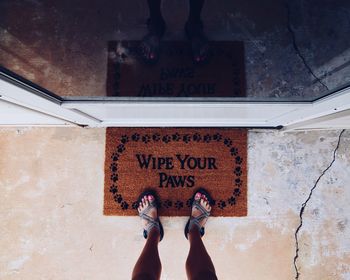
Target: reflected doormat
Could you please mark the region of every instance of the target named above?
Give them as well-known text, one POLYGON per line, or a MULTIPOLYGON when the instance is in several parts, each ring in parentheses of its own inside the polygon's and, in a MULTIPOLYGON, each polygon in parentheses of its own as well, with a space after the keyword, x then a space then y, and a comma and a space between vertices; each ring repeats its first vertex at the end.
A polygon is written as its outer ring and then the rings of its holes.
POLYGON ((163 41, 161 44, 161 52, 159 61, 154 65, 148 65, 144 63, 140 57, 139 45, 141 41, 111 41, 108 46, 107 96, 116 96, 153 97, 245 97, 245 85, 244 48, 243 42, 224 41, 216 42, 209 42, 211 51, 211 54, 207 64, 199 66, 195 66, 192 61, 191 50, 188 41, 163 41))
POLYGON ((247 216, 247 133, 246 129, 214 128, 107 128, 106 133, 104 204, 104 215, 137 215, 137 205, 136 201, 140 193, 147 188, 154 188, 158 193, 162 203, 159 213, 165 216, 188 216, 190 209, 190 199, 195 189, 204 186, 216 201, 212 211, 212 216, 247 216))

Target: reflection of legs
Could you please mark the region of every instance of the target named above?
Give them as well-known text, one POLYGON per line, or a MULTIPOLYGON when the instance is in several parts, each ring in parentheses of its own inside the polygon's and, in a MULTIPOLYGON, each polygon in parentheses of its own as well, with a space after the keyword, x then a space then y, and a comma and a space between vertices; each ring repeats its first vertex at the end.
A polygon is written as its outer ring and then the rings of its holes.
POLYGON ((204 0, 191 0, 189 1, 190 5, 190 9, 188 21, 197 22, 199 22, 201 19, 201 12, 204 4, 204 0))
POLYGON ((203 194, 197 192, 194 198, 194 202, 192 207, 192 211, 190 221, 188 225, 189 230, 187 236, 190 242, 190 248, 188 256, 186 263, 186 270, 188 279, 193 280, 213 280, 217 279, 214 266, 212 261, 205 247, 201 237, 204 233, 204 226, 210 213, 211 209, 207 197, 203 194))
POLYGON ((161 11, 161 0, 148 0, 149 14, 150 15, 147 23, 148 31, 146 35, 142 40, 141 46, 141 50, 142 56, 146 62, 154 63, 158 60, 159 56, 160 41, 164 34, 166 29, 165 22, 162 16, 161 11))
POLYGON ((158 251, 158 245, 160 236, 158 230, 154 228, 150 232, 143 250, 138 260, 137 261, 132 274, 132 280, 156 280, 160 279, 161 271, 161 264, 158 251))
POLYGON ((204 0, 190 0, 189 2, 190 6, 190 10, 188 19, 185 26, 185 30, 188 38, 190 40, 192 49, 193 57, 195 63, 200 63, 204 62, 208 60, 209 51, 209 47, 208 40, 205 35, 203 31, 203 24, 201 20, 201 12, 204 4, 204 0))
MULTIPOLYGON (((195 22, 200 21, 201 12, 204 5, 204 0, 189 0, 190 8, 189 16, 188 20, 195 21, 195 22)), ((161 8, 161 0, 147 0, 148 4, 150 17, 151 20, 157 20, 162 19, 161 8)))
POLYGON ((201 238, 198 228, 193 227, 189 233, 190 249, 186 264, 187 277, 191 280, 212 280, 217 279, 214 266, 210 257, 206 250, 201 238))
POLYGON ((162 18, 161 9, 161 0, 148 0, 148 5, 149 9, 150 19, 156 21, 162 18))

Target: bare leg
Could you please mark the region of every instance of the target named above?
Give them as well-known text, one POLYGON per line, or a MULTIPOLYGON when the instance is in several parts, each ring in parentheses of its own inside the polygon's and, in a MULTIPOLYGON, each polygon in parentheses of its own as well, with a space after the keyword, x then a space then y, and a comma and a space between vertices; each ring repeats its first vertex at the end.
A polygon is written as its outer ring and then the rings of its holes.
POLYGON ((189 14, 188 19, 185 25, 185 29, 187 37, 190 41, 192 49, 193 58, 195 63, 200 64, 204 62, 208 61, 209 55, 209 45, 208 40, 203 31, 203 24, 201 18, 201 12, 204 5, 204 0, 190 0, 189 2, 190 6, 190 10, 189 14))
POLYGON ((151 20, 160 20, 158 19, 162 18, 161 9, 161 0, 148 0, 148 5, 150 17, 151 20))
POLYGON ((188 21, 198 22, 201 21, 201 12, 204 5, 204 0, 191 0, 189 1, 190 5, 190 9, 188 21))
POLYGON ((144 60, 149 63, 155 63, 159 58, 160 46, 160 42, 165 32, 166 27, 165 22, 162 16, 161 11, 161 0, 147 0, 149 11, 149 18, 147 22, 148 32, 143 38, 140 47, 141 53, 144 60))
MULTIPOLYGON (((189 232, 188 236, 190 243, 190 248, 188 257, 186 263, 186 270, 188 279, 193 280, 216 280, 217 278, 215 273, 215 269, 212 261, 203 243, 199 230, 197 226, 193 225, 189 232)), ((195 200, 200 200, 201 205, 209 212, 211 208, 205 197, 200 198, 196 194, 195 200)), ((192 217, 198 217, 202 213, 194 207, 192 209, 192 217)), ((201 226, 204 226, 206 219, 201 221, 201 226)))
MULTIPOLYGON (((159 256, 158 248, 158 244, 160 239, 160 234, 157 228, 152 228, 148 234, 147 240, 142 252, 134 267, 132 275, 132 280, 156 280, 160 279, 161 271, 161 264, 159 256)), ((142 200, 138 209, 139 212, 146 208, 151 200, 154 199, 153 196, 145 196, 142 200)), ((148 215, 154 218, 157 218, 157 209, 151 209, 148 215)), ((143 220, 144 228, 147 224, 147 220, 143 220)))

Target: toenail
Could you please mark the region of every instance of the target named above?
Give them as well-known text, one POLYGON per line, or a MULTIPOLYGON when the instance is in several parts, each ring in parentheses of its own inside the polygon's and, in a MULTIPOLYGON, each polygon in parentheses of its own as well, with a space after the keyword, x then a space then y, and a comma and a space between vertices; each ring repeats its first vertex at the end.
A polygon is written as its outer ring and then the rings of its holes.
POLYGON ((151 195, 149 195, 148 198, 148 200, 152 201, 153 199, 154 201, 154 197, 151 195))
POLYGON ((200 193, 196 193, 195 198, 197 200, 201 198, 201 194, 200 193))

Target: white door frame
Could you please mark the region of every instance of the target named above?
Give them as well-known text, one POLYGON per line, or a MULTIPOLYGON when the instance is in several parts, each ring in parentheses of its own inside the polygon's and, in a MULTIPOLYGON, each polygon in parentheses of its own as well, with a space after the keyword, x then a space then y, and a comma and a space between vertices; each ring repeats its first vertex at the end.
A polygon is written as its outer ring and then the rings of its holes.
MULTIPOLYGON (((94 126, 102 121, 72 109, 67 109, 62 106, 62 101, 56 98, 42 92, 36 88, 28 85, 13 78, 8 75, 1 73, 0 80, 0 99, 23 107, 63 120, 73 125, 86 126, 94 126)), ((29 119, 27 123, 31 123, 29 119)))
POLYGON ((346 88, 331 95, 312 102, 207 102, 183 101, 179 102, 153 101, 124 101, 110 100, 70 101, 48 95, 34 87, 2 74, 0 78, 0 99, 64 120, 72 124, 91 127, 126 126, 171 126, 184 127, 188 126, 213 127, 217 126, 224 127, 244 127, 271 128, 298 129, 298 125, 308 121, 330 115, 350 109, 350 87, 346 88))

